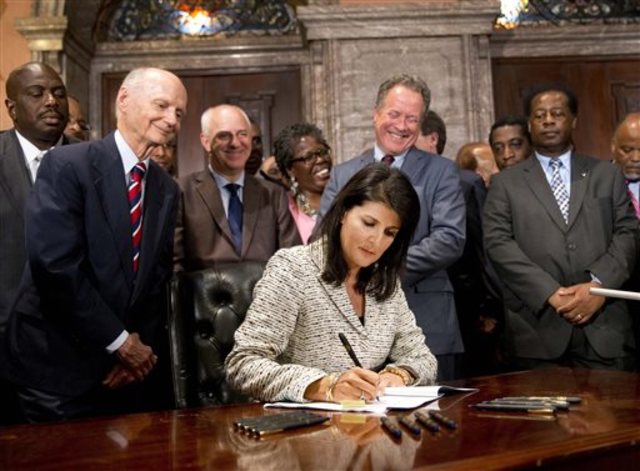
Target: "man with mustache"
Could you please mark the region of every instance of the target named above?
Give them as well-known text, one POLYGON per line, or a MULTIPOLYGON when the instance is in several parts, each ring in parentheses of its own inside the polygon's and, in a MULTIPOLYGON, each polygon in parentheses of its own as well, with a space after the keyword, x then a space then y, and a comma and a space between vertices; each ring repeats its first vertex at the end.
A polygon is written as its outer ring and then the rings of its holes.
MULTIPOLYGON (((24 238, 24 212, 27 196, 35 180, 37 168, 44 154, 53 147, 70 143, 63 133, 68 117, 68 106, 66 89, 59 75, 49 66, 36 62, 30 62, 12 70, 7 79, 5 105, 14 125, 12 129, 0 133, 0 228, 0 322, 0 342, 3 336, 10 311, 26 261, 24 238)), ((17 407, 11 397, 11 387, 1 380, 4 375, 4 366, 0 365, 0 424, 19 420, 17 407)), ((0 355, 1 364, 4 355, 0 355)))
POLYGON ((422 78, 406 75, 398 75, 387 80, 379 86, 373 117, 375 136, 374 148, 366 151, 361 155, 332 168, 330 181, 325 188, 321 202, 320 217, 325 215, 337 193, 358 170, 372 163, 380 161, 401 169, 408 177, 419 196, 421 208, 418 225, 407 256, 407 265, 402 285, 409 305, 425 335, 427 344, 438 360, 438 381, 453 379, 459 374, 457 365, 464 350, 453 297, 453 288, 446 270, 461 256, 465 241, 465 205, 458 172, 453 162, 438 155, 425 152, 415 147, 421 128, 421 123, 430 103, 430 90, 422 78))
MULTIPOLYGON (((615 131, 611 146, 612 153, 614 160, 620 167, 625 177, 628 193, 633 205, 636 216, 640 220, 640 112, 629 113, 618 126, 615 131)), ((636 344, 640 343, 640 302, 634 301, 628 301, 628 307, 633 319, 636 344)), ((631 277, 622 289, 633 291, 640 291, 640 267, 636 263, 636 267, 631 277)), ((636 367, 640 364, 640 350, 636 349, 638 361, 636 367)))
POLYGON ((133 69, 124 79, 116 98, 117 130, 102 139, 53 149, 43 160, 25 210, 27 263, 9 319, 6 334, 6 354, 9 379, 16 384, 22 411, 29 422, 35 422, 146 410, 159 407, 166 390, 170 389, 168 347, 166 337, 166 286, 170 278, 173 235, 179 190, 173 179, 149 158, 153 149, 170 141, 178 131, 187 106, 187 93, 179 78, 166 70, 154 68, 133 69))
POLYGON ((536 86, 525 97, 525 113, 528 117, 534 155, 493 177, 485 205, 484 228, 486 251, 504 285, 505 320, 507 349, 514 366, 521 369, 561 366, 631 370, 635 365, 635 346, 630 315, 624 300, 606 298, 589 294, 591 286, 619 289, 630 276, 636 259, 638 222, 633 212, 622 172, 609 162, 579 155, 572 145, 572 132, 577 123, 578 102, 574 94, 562 84, 536 86))

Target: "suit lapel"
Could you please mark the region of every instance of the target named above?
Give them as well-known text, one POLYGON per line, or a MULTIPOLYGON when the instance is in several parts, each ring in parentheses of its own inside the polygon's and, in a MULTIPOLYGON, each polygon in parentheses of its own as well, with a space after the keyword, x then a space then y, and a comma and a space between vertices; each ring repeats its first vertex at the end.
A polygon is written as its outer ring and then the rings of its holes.
POLYGON ((544 172, 536 156, 532 156, 522 164, 526 183, 529 187, 535 196, 545 209, 558 227, 563 231, 567 231, 567 225, 564 221, 563 217, 544 172))
MULTIPOLYGON (((366 335, 366 331, 363 325, 360 321, 353 308, 345 287, 343 282, 338 286, 325 282, 322 278, 322 272, 324 268, 324 256, 322 242, 317 242, 311 250, 311 256, 313 261, 317 268, 316 272, 316 276, 321 286, 327 295, 329 299, 334 305, 340 313, 351 325, 357 332, 366 335)), ((369 308, 369 299, 365 295, 365 313, 367 313, 369 308)))
POLYGON ((568 228, 571 227, 580 211, 586 193, 589 177, 588 179, 590 167, 588 160, 582 158, 576 154, 572 154, 571 171, 571 187, 570 194, 569 215, 568 228))
POLYGON ((31 189, 32 185, 31 179, 25 163, 25 158, 14 130, 6 132, 1 140, 2 146, 0 149, 0 186, 4 189, 5 193, 10 200, 16 211, 22 214, 25 206, 27 197, 31 189))
POLYGON ((261 206, 261 197, 262 193, 259 189, 259 184, 252 176, 245 174, 245 183, 243 193, 243 217, 242 240, 242 246, 241 255, 243 255, 251 244, 260 211, 258 210, 261 206))
POLYGON ((121 267, 129 284, 133 281, 131 230, 129 214, 129 206, 122 162, 115 142, 114 135, 112 133, 104 139, 95 143, 95 151, 88 157, 93 159, 94 185, 107 220, 119 255, 121 267))
POLYGON ((233 239, 218 188, 213 177, 208 170, 205 170, 197 176, 197 183, 196 187, 205 205, 208 209, 214 221, 233 248, 234 244, 233 239))

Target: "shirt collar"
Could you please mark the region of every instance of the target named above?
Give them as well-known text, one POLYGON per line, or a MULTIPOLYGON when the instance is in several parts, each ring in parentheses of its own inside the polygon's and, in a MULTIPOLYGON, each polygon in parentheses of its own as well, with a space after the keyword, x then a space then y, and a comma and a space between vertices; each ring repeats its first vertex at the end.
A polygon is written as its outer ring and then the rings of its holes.
MULTIPOLYGON (((43 151, 38 148, 26 138, 23 135, 22 136, 16 128, 15 132, 24 155, 26 160, 30 164, 37 156, 41 155, 43 151)), ((46 152, 62 144, 62 135, 56 144, 43 152, 46 152)))
MULTIPOLYGON (((572 149, 568 149, 566 152, 557 157, 553 157, 553 159, 559 159, 562 163, 564 168, 570 168, 570 160, 572 152, 572 149)), ((534 153, 536 157, 543 167, 548 168, 549 164, 552 157, 547 156, 535 151, 534 153)))
MULTIPOLYGON (((380 162, 385 155, 387 155, 387 153, 382 150, 378 145, 377 142, 374 146, 374 159, 378 162, 380 162)), ((406 150, 402 153, 394 156, 395 161, 393 162, 403 161, 405 157, 411 148, 410 146, 410 148, 406 150)))
POLYGON ((245 175, 244 169, 240 176, 237 180, 233 181, 229 180, 219 173, 215 171, 209 163, 208 168, 216 183, 219 188, 224 188, 227 184, 232 183, 239 185, 242 189, 244 187, 245 175))
MULTIPOLYGON (((135 153, 128 144, 127 144, 119 130, 115 130, 115 139, 116 145, 120 155, 125 175, 128 176, 133 168, 139 161, 135 153)), ((150 158, 148 157, 143 161, 148 168, 150 158)))

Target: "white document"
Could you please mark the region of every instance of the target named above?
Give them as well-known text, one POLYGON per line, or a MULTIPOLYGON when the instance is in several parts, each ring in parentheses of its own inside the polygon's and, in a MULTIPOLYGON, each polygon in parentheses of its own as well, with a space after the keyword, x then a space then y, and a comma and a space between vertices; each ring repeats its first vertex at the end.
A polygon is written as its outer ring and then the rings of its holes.
POLYGON ((268 403, 263 406, 268 409, 272 407, 281 408, 310 409, 334 411, 339 412, 367 412, 379 414, 383 414, 388 410, 394 409, 401 410, 415 409, 431 402, 435 401, 444 395, 453 392, 464 392, 477 391, 477 389, 467 388, 453 388, 446 386, 419 386, 415 387, 389 387, 385 389, 385 394, 380 397, 375 401, 369 402, 363 405, 356 405, 327 402, 312 402, 304 403, 284 402, 268 403))

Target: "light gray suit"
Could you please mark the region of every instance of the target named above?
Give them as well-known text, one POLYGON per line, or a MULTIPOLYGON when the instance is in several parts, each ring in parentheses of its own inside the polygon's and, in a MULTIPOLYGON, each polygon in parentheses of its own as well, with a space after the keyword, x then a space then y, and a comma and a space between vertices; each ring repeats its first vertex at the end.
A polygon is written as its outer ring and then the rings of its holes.
MULTIPOLYGON (((424 330, 427 345, 436 356, 463 352, 463 344, 456 314, 452 287, 446 269, 461 256, 464 246, 466 209, 460 183, 459 173, 453 162, 443 157, 412 148, 407 154, 401 168, 411 182, 419 197, 421 209, 418 225, 408 252, 406 273, 403 278, 403 287, 410 309, 414 312, 418 325, 424 330)), ((369 150, 360 156, 332 168, 330 181, 324 191, 321 203, 321 216, 327 212, 337 193, 357 171, 374 162, 373 150, 369 150)))
POLYGON ((585 336, 597 354, 605 358, 621 357, 634 347, 631 321, 624 301, 610 299, 585 327, 575 327, 556 313, 546 301, 558 288, 591 281, 590 273, 596 276, 606 288, 619 288, 630 275, 634 264, 638 223, 631 208, 622 173, 611 163, 573 154, 571 158, 571 180, 569 222, 565 224, 549 184, 538 160, 533 157, 493 177, 484 210, 484 229, 486 250, 505 286, 504 297, 506 312, 506 336, 510 353, 516 357, 546 360, 558 359, 567 349, 574 328, 583 328, 585 336))

